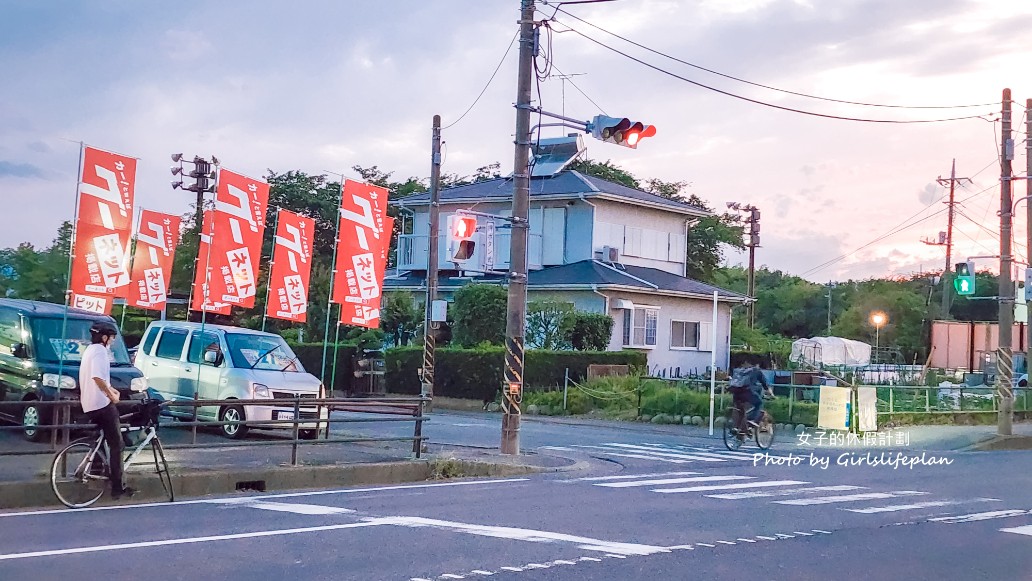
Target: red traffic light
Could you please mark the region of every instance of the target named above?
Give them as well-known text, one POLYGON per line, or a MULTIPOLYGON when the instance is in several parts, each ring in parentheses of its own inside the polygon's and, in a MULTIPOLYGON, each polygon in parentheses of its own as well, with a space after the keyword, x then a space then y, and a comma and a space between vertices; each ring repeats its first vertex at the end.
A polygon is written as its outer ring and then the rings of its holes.
POLYGON ((452 237, 456 239, 465 239, 471 237, 474 233, 476 229, 476 218, 472 217, 455 217, 452 226, 452 237))

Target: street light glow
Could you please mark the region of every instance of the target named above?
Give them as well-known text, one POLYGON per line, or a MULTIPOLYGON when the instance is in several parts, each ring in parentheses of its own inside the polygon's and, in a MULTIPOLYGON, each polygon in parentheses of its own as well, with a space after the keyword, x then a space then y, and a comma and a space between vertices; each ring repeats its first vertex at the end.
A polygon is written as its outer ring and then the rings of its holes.
POLYGON ((870 317, 870 321, 875 327, 879 327, 883 325, 887 320, 887 316, 885 313, 878 311, 872 313, 870 317))

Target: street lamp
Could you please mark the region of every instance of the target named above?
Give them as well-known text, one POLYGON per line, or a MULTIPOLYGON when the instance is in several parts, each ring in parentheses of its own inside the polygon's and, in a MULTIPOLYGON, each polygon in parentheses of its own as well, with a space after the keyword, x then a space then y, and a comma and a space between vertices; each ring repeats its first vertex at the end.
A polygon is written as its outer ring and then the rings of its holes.
POLYGON ((888 318, 886 314, 879 311, 871 312, 870 319, 871 324, 875 326, 876 332, 876 336, 875 355, 877 356, 879 347, 880 337, 880 327, 886 323, 888 318))

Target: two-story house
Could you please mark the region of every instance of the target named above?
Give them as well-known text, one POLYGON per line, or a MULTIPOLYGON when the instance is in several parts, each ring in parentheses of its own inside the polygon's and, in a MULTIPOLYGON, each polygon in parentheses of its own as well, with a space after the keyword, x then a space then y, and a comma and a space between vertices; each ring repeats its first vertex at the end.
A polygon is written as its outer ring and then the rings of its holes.
MULTIPOLYGON (((573 137, 542 141, 530 186, 530 212, 528 301, 554 300, 572 303, 578 310, 605 313, 615 319, 609 350, 646 349, 651 373, 675 377, 707 371, 714 350, 718 368, 728 369, 731 308, 749 301, 748 297, 685 277, 687 249, 694 220, 710 214, 707 210, 564 168, 576 155, 559 156, 560 162, 553 164, 546 148, 550 143, 569 148, 573 137), (714 319, 714 293, 718 311, 714 319)), ((511 216, 513 179, 499 178, 440 191, 439 270, 438 288, 441 298, 450 299, 453 292, 471 282, 502 284, 509 263, 510 239, 507 221, 487 219, 482 215, 511 216), (493 244, 479 244, 476 252, 491 252, 492 273, 460 272, 448 249, 448 217, 462 210, 476 211, 478 223, 493 222, 493 244)), ((383 290, 407 290, 417 295, 425 291, 429 244, 429 194, 417 194, 395 202, 411 222, 411 233, 399 236, 397 273, 388 273, 383 290)), ((579 155, 584 149, 577 138, 573 150, 579 155)))

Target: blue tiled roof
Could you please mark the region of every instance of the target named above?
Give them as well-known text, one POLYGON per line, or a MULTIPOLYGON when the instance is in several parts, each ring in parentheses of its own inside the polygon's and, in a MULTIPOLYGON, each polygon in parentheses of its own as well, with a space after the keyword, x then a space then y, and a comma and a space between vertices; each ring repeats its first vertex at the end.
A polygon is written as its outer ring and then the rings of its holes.
MULTIPOLYGON (((637 266, 610 266, 595 260, 587 260, 529 272, 528 288, 559 286, 581 286, 585 288, 610 286, 637 287, 644 291, 688 293, 708 297, 716 290, 720 299, 735 301, 745 301, 748 297, 741 294, 692 279, 656 269, 637 266)), ((403 278, 389 278, 385 280, 385 288, 410 288, 424 284, 424 277, 411 275, 403 278)), ((457 287, 471 282, 469 278, 442 278, 439 282, 440 287, 457 287)), ((475 277, 472 282, 501 283, 501 276, 475 277)))
MULTIPOLYGON (((703 215, 711 213, 701 208, 592 176, 587 176, 572 170, 567 170, 550 177, 532 178, 530 186, 530 196, 563 196, 578 197, 582 195, 587 198, 604 194, 620 197, 628 200, 668 207, 672 210, 703 215)), ((513 182, 507 178, 499 178, 440 190, 441 202, 469 200, 512 200, 513 182)), ((400 205, 411 206, 427 205, 429 201, 429 193, 419 193, 393 202, 400 205)))

